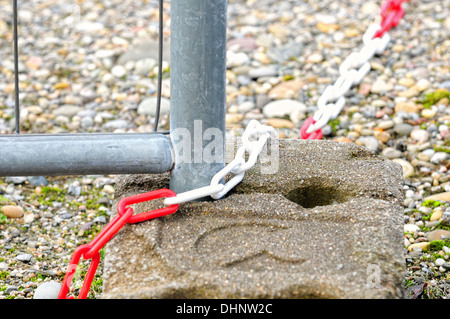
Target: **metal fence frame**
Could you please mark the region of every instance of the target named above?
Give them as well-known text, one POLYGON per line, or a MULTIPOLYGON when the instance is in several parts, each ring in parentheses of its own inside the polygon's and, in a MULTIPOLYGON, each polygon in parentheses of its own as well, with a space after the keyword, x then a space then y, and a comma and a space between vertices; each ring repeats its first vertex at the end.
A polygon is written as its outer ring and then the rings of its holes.
MULTIPOLYGON (((171 171, 171 183, 170 188, 177 192, 181 192, 208 185, 211 179, 225 164, 225 83, 226 61, 226 20, 227 0, 171 0, 171 86, 170 137, 160 133, 132 134, 51 134, 0 135, 0 176, 34 176, 108 174, 142 174, 161 173, 171 171), (222 134, 221 146, 217 151, 223 159, 210 164, 204 161, 187 163, 178 161, 180 149, 179 142, 172 138, 172 133, 179 128, 187 129, 191 137, 190 144, 193 159, 204 147, 206 142, 203 138, 205 132, 210 128, 219 129, 222 134), (196 121, 201 121, 201 127, 194 125, 196 121), (200 137, 201 143, 196 142, 196 137, 200 137)), ((16 122, 19 117, 16 108, 16 122)), ((18 89, 17 76, 15 80, 18 89)))

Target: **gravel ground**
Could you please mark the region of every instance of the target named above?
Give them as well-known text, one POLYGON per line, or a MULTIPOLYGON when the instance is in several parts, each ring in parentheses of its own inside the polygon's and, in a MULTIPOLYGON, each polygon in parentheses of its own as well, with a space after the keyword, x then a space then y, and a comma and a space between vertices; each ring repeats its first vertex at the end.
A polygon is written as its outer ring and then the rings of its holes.
MULTIPOLYGON (((349 92, 346 105, 337 119, 324 128, 325 139, 362 145, 402 165, 404 172, 405 261, 405 287, 408 298, 450 298, 450 183, 449 178, 450 126, 449 93, 450 1, 413 0, 405 5, 406 14, 399 26, 389 32, 392 39, 385 51, 371 60, 372 69, 359 86, 349 92)), ((156 74, 157 1, 82 1, 31 0, 20 4, 20 80, 21 120, 23 133, 104 132, 151 132, 155 107, 156 74)), ((229 0, 227 71, 227 132, 231 135, 241 133, 249 120, 256 119, 277 128, 280 138, 300 138, 299 129, 306 117, 314 114, 320 93, 337 79, 339 66, 350 53, 360 49, 362 36, 369 25, 379 14, 380 1, 332 1, 229 0)), ((86 243, 108 222, 117 176, 68 176, 64 177, 0 177, 0 299, 31 299, 41 282, 52 281, 61 282, 73 251, 78 245, 86 243)), ((14 129, 13 67, 11 22, 12 18, 11 1, 0 0, 0 134, 12 133, 14 129)), ((164 66, 163 101, 161 129, 168 129, 168 101, 170 94, 169 62, 167 57, 164 66)), ((89 298, 100 298, 102 288, 100 263, 89 298)), ((166 1, 165 36, 170 35, 170 1, 166 1)), ((82 283, 77 272, 73 288, 78 289, 82 283)))

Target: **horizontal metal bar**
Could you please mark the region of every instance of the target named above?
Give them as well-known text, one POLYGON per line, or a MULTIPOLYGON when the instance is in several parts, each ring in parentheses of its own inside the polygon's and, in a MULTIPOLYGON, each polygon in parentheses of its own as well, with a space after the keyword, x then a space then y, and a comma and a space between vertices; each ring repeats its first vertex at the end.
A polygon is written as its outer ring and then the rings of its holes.
POLYGON ((40 176, 106 174, 158 174, 170 171, 173 166, 172 146, 169 136, 154 133, 136 134, 52 134, 0 135, 0 176, 40 176))

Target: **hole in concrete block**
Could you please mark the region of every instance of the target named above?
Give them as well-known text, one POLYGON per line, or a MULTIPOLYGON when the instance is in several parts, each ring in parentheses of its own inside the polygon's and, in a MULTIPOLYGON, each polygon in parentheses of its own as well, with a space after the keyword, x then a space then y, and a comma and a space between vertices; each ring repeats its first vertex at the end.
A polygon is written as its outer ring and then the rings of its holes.
POLYGON ((312 183, 295 189, 289 192, 285 197, 291 201, 296 203, 305 208, 313 208, 317 206, 325 206, 342 203, 348 201, 348 196, 336 187, 331 187, 326 185, 316 184, 312 183))

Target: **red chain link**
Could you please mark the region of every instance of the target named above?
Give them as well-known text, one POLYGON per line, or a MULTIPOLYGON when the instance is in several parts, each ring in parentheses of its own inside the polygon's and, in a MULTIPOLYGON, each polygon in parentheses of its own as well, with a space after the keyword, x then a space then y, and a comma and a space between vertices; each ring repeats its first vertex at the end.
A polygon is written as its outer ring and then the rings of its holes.
POLYGON ((300 131, 302 139, 320 139, 323 137, 323 133, 321 129, 319 129, 309 134, 307 132, 307 128, 308 130, 309 126, 314 124, 317 122, 312 118, 314 117, 309 117, 304 123, 301 128, 300 131))
POLYGON ((67 297, 70 286, 77 267, 82 256, 86 260, 93 259, 84 280, 83 286, 79 294, 78 299, 85 299, 89 292, 96 271, 100 261, 100 251, 109 240, 127 223, 131 224, 148 220, 166 215, 175 213, 179 207, 179 203, 170 206, 139 214, 133 216, 134 209, 126 206, 130 205, 140 203, 164 197, 175 197, 176 193, 167 188, 159 190, 137 195, 124 198, 119 201, 117 211, 118 213, 89 244, 79 246, 74 252, 70 262, 57 299, 74 299, 74 297, 67 297))
POLYGON ((405 11, 402 7, 402 3, 410 0, 387 0, 382 6, 381 10, 381 14, 382 20, 380 24, 381 28, 376 33, 373 38, 381 37, 391 28, 397 26, 400 21, 404 15, 405 11))

